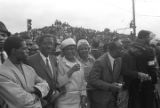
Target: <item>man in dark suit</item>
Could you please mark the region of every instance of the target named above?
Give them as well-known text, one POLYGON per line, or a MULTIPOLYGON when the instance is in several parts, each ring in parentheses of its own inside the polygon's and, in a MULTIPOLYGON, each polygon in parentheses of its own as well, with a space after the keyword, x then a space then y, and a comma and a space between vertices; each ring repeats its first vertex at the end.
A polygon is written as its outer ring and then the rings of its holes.
MULTIPOLYGON (((52 53, 51 52, 55 50, 56 45, 56 41, 55 37, 51 36, 53 35, 47 34, 43 34, 45 35, 40 36, 37 41, 37 43, 39 46, 39 48, 40 52, 29 57, 27 62, 28 62, 29 65, 33 67, 39 76, 45 80, 46 80, 49 85, 50 89, 50 92, 49 92, 47 97, 44 99, 47 100, 47 105, 44 105, 44 108, 51 108, 49 107, 53 108, 53 106, 54 106, 52 101, 56 94, 57 84, 57 61, 55 56, 50 54, 52 53)), ((44 102, 43 100, 42 103, 44 102)))
POLYGON ((122 59, 123 59, 122 66, 122 70, 124 77, 125 82, 126 82, 129 93, 128 108, 155 108, 155 94, 154 96, 155 85, 157 81, 157 77, 156 73, 157 73, 155 57, 154 51, 150 45, 150 41, 153 37, 153 33, 149 31, 145 30, 141 30, 138 34, 138 36, 137 40, 130 45, 128 51, 122 59))
POLYGON ((121 60, 120 55, 121 57, 122 44, 120 40, 115 40, 109 44, 109 51, 107 52, 99 58, 96 61, 90 73, 89 78, 89 82, 88 87, 92 87, 94 89, 87 92, 91 103, 91 108, 117 108, 116 100, 116 96, 119 89, 120 90, 122 86, 120 83, 121 81, 121 77, 120 73, 121 69, 121 60))

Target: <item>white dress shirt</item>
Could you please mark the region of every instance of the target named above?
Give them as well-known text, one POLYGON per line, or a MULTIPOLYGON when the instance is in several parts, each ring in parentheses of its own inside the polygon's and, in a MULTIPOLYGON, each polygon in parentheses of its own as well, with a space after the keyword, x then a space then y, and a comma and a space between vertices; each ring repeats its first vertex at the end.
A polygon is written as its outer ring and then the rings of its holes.
POLYGON ((109 52, 107 53, 111 64, 112 70, 113 70, 114 63, 115 59, 111 56, 109 52))
POLYGON ((46 58, 47 60, 48 58, 49 66, 51 70, 52 76, 53 74, 53 70, 51 64, 51 62, 49 57, 50 56, 46 57, 40 52, 40 56, 41 56, 43 61, 44 61, 45 64, 47 64, 46 62, 46 58))

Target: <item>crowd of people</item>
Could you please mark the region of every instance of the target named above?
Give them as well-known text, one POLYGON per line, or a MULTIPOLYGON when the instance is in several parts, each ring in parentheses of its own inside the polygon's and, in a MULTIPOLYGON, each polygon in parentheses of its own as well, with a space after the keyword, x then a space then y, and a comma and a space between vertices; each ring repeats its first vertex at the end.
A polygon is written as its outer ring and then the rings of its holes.
POLYGON ((147 30, 141 30, 138 35, 134 40, 130 40, 130 38, 127 40, 117 37, 107 41, 102 47, 102 51, 94 50, 99 41, 95 41, 96 45, 92 45, 86 38, 80 38, 75 40, 74 36, 65 37, 61 42, 57 42, 57 37, 55 33, 50 33, 46 32, 39 35, 34 40, 17 36, 13 36, 7 29, 3 22, 0 22, 0 42, 1 40, 0 49, 1 54, 0 69, 0 107, 3 108, 158 108, 160 107, 158 95, 156 86, 159 78, 160 51, 159 49, 158 42, 155 38, 155 34, 147 30))

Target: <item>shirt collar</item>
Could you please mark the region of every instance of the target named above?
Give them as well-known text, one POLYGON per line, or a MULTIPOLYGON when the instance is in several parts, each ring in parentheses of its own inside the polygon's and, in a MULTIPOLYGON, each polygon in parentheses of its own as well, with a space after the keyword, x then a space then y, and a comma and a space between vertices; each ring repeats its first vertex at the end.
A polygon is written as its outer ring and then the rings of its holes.
POLYGON ((113 58, 109 52, 107 53, 110 60, 114 61, 116 59, 113 58))
POLYGON ((45 57, 40 51, 40 57, 41 55, 42 59, 46 64, 46 58, 49 60, 49 55, 48 57, 45 57))

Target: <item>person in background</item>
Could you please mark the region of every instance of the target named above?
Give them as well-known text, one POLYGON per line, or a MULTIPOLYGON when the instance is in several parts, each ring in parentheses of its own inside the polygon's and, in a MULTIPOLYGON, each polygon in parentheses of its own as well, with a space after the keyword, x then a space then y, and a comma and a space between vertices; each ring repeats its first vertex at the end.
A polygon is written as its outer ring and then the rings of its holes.
POLYGON ((19 104, 15 103, 10 104, 10 101, 6 98, 4 98, 4 100, 8 106, 8 108, 18 108, 20 103, 22 106, 22 108, 26 108, 24 107, 31 108, 42 108, 41 101, 40 103, 40 98, 44 97, 48 94, 49 90, 49 87, 47 83, 37 75, 33 68, 28 65, 24 64, 23 61, 27 58, 28 54, 28 49, 24 40, 23 40, 19 37, 8 37, 4 44, 4 49, 6 52, 8 56, 8 60, 7 58, 4 63, 0 66, 0 84, 10 95, 11 96, 10 99, 16 100, 19 104))
POLYGON ((7 30, 7 29, 3 22, 0 21, 0 66, 5 60, 6 58, 7 60, 7 56, 8 57, 6 53, 3 49, 3 46, 4 42, 7 38, 8 37, 12 34, 7 30))
POLYGON ((37 43, 39 47, 39 53, 37 53, 33 55, 29 56, 27 61, 29 65, 33 67, 38 75, 45 80, 46 80, 49 85, 50 89, 49 94, 43 100, 42 98, 43 107, 46 108, 53 108, 54 106, 54 99, 56 96, 57 90, 56 92, 57 86, 57 61, 56 57, 52 54, 51 54, 53 50, 55 50, 56 45, 56 41, 55 37, 54 37, 50 34, 44 34, 37 39, 37 43))
POLYGON ((91 53, 95 59, 99 58, 102 54, 102 53, 99 48, 100 44, 100 40, 96 37, 94 37, 92 41, 92 42, 91 46, 92 45, 91 49, 91 53))
POLYGON ((75 41, 71 38, 66 38, 68 39, 63 40, 61 44, 61 49, 63 54, 58 57, 58 70, 59 68, 58 75, 58 80, 59 86, 62 92, 63 91, 65 92, 58 98, 57 103, 57 108, 80 108, 81 96, 82 92, 82 86, 84 78, 83 79, 83 74, 84 74, 81 67, 82 67, 80 62, 79 61, 76 57, 76 45, 75 41))
POLYGON ((39 52, 39 47, 36 43, 32 43, 34 44, 32 45, 30 50, 29 53, 30 56, 35 54, 39 52))
POLYGON ((93 108, 118 108, 117 103, 117 95, 118 91, 122 88, 121 66, 121 52, 123 48, 122 47, 122 42, 118 39, 110 43, 108 47, 108 51, 106 53, 96 60, 93 66, 89 75, 88 86, 93 88, 93 90, 89 90, 88 93, 88 94, 90 98, 90 107, 93 108))
MULTIPOLYGON (((0 21, 0 65, 3 64, 4 60, 5 62, 5 58, 6 60, 8 56, 7 55, 3 48, 4 42, 7 38, 8 37, 9 37, 11 33, 9 32, 3 22, 0 21)), ((4 96, 0 96, 0 105, 1 108, 5 106, 5 102, 1 97, 5 97, 4 96)), ((3 89, 5 88, 1 87, 1 90, 0 93, 1 91, 0 95, 7 94, 9 93, 7 92, 5 92, 5 94, 3 89)), ((5 98, 10 98, 10 96, 8 95, 4 95, 8 97, 5 98)))
POLYGON ((33 42, 32 38, 27 37, 29 38, 25 39, 29 52, 30 54, 30 50, 33 44, 33 42))
POLYGON ((89 73, 93 65, 95 60, 94 57, 93 58, 90 54, 90 46, 87 40, 86 39, 82 39, 78 41, 77 46, 78 57, 80 62, 81 62, 84 73, 83 79, 84 77, 84 82, 83 86, 84 84, 83 91, 84 92, 82 96, 81 95, 82 100, 81 98, 82 104, 81 102, 82 106, 89 108, 89 100, 87 99, 87 95, 86 90, 87 92, 86 88, 88 79, 89 73))
POLYGON ((157 81, 157 77, 156 72, 157 71, 155 63, 155 55, 153 49, 149 44, 153 37, 153 33, 149 31, 145 30, 141 30, 138 34, 138 37, 136 41, 131 44, 128 48, 128 52, 126 53, 122 59, 123 60, 122 65, 122 71, 124 76, 124 80, 127 86, 129 93, 128 108, 155 108, 155 94, 154 96, 155 85, 157 81))

